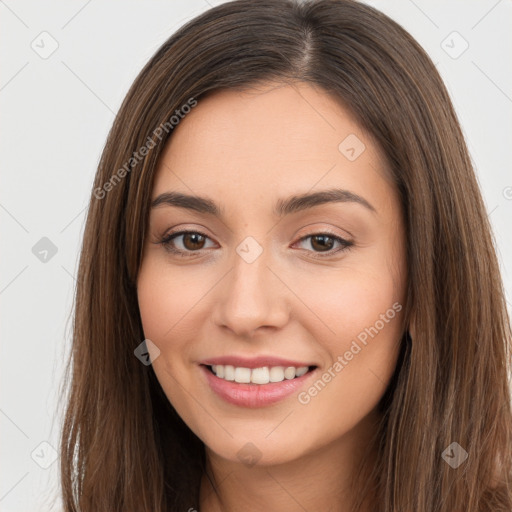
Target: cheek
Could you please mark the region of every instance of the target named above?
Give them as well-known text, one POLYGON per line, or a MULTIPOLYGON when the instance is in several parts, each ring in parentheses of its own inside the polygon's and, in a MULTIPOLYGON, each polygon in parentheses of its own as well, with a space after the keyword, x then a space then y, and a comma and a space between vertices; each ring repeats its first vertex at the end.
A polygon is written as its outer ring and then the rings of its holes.
POLYGON ((326 382, 334 382, 329 387, 343 389, 347 394, 343 400, 348 402, 355 396, 366 396, 371 402, 373 391, 384 391, 385 384, 391 375, 395 366, 402 332, 402 315, 403 305, 395 294, 393 285, 383 286, 383 282, 374 282, 373 286, 363 287, 355 275, 352 281, 346 281, 342 292, 324 294, 318 304, 322 317, 323 325, 316 321, 316 326, 310 325, 309 329, 317 334, 316 338, 322 345, 327 354, 326 369, 331 371, 325 378, 326 382), (364 389, 370 390, 365 394, 364 389))
POLYGON ((316 329, 317 341, 322 343, 328 360, 312 384, 297 396, 304 418, 309 418, 308 423, 312 437, 330 440, 354 429, 377 405, 385 391, 396 366, 402 331, 402 305, 391 281, 370 279, 366 286, 362 286, 362 277, 354 273, 346 279, 342 291, 323 295, 321 312, 324 320, 336 334, 329 333, 325 327, 316 329))
POLYGON ((214 280, 205 276, 200 276, 198 271, 191 272, 178 267, 171 270, 169 266, 162 264, 154 259, 148 258, 142 265, 139 276, 137 289, 139 308, 145 335, 149 339, 161 341, 173 339, 173 349, 177 340, 186 339, 186 335, 183 331, 190 323, 190 319, 195 317, 201 311, 200 302, 213 286, 214 280))
POLYGON ((192 358, 190 341, 194 336, 193 326, 197 324, 197 316, 200 309, 198 302, 208 290, 205 279, 191 279, 191 275, 181 269, 172 269, 158 258, 147 257, 143 262, 137 282, 137 291, 140 314, 145 337, 157 345, 161 354, 152 361, 152 367, 159 382, 170 403, 174 406, 186 423, 193 428, 198 411, 194 411, 194 402, 190 400, 190 393, 197 394, 194 390, 195 382, 191 376, 188 364, 192 358))
POLYGON ((317 342, 322 344, 334 358, 348 349, 352 340, 359 338, 363 343, 368 336, 368 330, 374 332, 375 326, 382 334, 381 338, 398 336, 401 328, 399 311, 402 307, 403 296, 402 291, 403 287, 401 282, 385 263, 378 261, 373 265, 352 265, 348 263, 337 270, 330 268, 327 272, 310 274, 304 273, 294 278, 297 285, 297 295, 301 297, 306 308, 302 308, 300 321, 306 329, 316 334, 317 342), (400 304, 393 308, 394 303, 400 304))
POLYGON ((400 267, 389 265, 389 260, 383 259, 382 252, 369 253, 363 264, 360 260, 355 264, 346 263, 339 271, 301 278, 303 296, 309 289, 307 305, 319 315, 303 315, 303 326, 314 334, 317 343, 321 344, 327 360, 316 381, 297 398, 299 402, 316 417, 326 419, 326 424, 317 428, 331 430, 331 434, 351 428, 375 407, 385 390, 396 366, 402 333, 403 299, 403 280, 395 270, 400 267))
POLYGON ((186 286, 179 272, 171 272, 152 258, 147 258, 143 263, 140 272, 137 285, 137 291, 140 314, 145 338, 151 340, 158 348, 160 352, 159 356, 152 361, 152 366, 157 378, 170 401, 174 401, 169 392, 174 395, 178 385, 173 380, 180 377, 179 362, 187 352, 186 336, 180 335, 180 331, 186 323, 190 307, 194 302, 194 296, 197 292, 190 284, 186 286))

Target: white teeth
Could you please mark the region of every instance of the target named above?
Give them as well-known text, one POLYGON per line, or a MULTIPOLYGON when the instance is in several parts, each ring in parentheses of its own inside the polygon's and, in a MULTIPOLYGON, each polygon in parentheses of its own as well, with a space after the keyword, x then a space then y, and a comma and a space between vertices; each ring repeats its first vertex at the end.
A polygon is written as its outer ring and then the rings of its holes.
POLYGON ((251 377, 250 381, 253 383, 258 384, 265 384, 269 383, 269 371, 268 367, 264 367, 262 368, 256 368, 251 371, 251 377))
POLYGON ((253 369, 242 367, 235 367, 231 365, 211 365, 213 373, 218 377, 228 381, 233 381, 241 383, 266 384, 276 382, 281 382, 284 380, 290 380, 294 378, 299 377, 307 373, 309 367, 305 366, 296 368, 294 367, 284 367, 280 366, 272 367, 262 367, 253 369))
POLYGON ((284 371, 284 375, 285 379, 293 379, 295 376, 295 368, 293 367, 287 367, 284 371))
POLYGON ((296 372, 296 377, 299 377, 303 375, 308 372, 308 367, 299 367, 301 368, 297 368, 295 374, 296 372))
MULTIPOLYGON (((224 368, 224 376, 223 378, 228 381, 234 381, 235 379, 235 370, 234 366, 230 365, 225 365, 224 368)), ((217 365, 217 367, 222 366, 224 365, 217 365)))
POLYGON ((284 368, 280 366, 276 366, 278 367, 272 367, 270 368, 269 377, 270 382, 280 382, 284 380, 284 368))
POLYGON ((242 383, 250 383, 251 381, 251 371, 249 368, 237 367, 235 369, 235 382, 242 383))

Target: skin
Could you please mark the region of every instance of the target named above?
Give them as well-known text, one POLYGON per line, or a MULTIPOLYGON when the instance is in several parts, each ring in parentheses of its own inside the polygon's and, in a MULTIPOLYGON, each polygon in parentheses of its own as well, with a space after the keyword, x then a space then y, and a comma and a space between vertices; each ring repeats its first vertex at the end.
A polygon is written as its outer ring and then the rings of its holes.
MULTIPOLYGON (((385 391, 396 364, 403 327, 402 313, 396 312, 357 354, 307 403, 300 403, 296 393, 272 406, 250 409, 226 403, 210 389, 198 365, 203 359, 231 354, 247 356, 272 355, 317 364, 319 379, 349 348, 358 335, 378 321, 396 303, 403 305, 406 281, 405 236, 398 196, 389 178, 389 169, 377 145, 342 105, 323 90, 305 83, 269 84, 244 91, 219 91, 202 100, 177 126, 161 158, 155 178, 152 199, 171 190, 208 197, 225 209, 225 219, 165 204, 152 209, 138 282, 138 297, 144 333, 161 351, 152 366, 164 392, 184 421, 206 445, 207 465, 218 486, 214 493, 207 477, 202 480, 200 498, 201 512, 248 510, 261 511, 333 510, 347 512, 353 498, 349 478, 375 430, 376 406, 385 391), (369 201, 375 212, 355 202, 328 203, 278 218, 271 212, 278 198, 333 188, 347 189, 369 201), (198 241, 182 235, 174 239, 174 246, 193 255, 188 258, 172 254, 159 242, 171 231, 197 230, 208 237, 198 241), (253 237, 264 250, 254 262, 248 264, 235 250, 247 236, 253 237), (337 147, 350 134, 355 134, 366 149, 352 162, 337 147), (335 253, 341 244, 331 241, 325 249, 310 236, 327 232, 353 242, 349 249, 335 253), (249 443, 255 445, 259 458, 254 465, 245 464, 237 454, 249 443)), ((316 379, 302 389, 307 392, 316 379)))

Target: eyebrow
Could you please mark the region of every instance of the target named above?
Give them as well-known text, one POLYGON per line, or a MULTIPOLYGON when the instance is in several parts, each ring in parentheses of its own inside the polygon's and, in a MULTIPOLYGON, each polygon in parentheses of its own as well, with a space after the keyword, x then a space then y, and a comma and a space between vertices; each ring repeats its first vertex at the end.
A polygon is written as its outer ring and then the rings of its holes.
MULTIPOLYGON (((273 210, 273 214, 280 217, 328 203, 353 203, 358 204, 375 213, 376 209, 364 198, 350 191, 342 189, 336 188, 312 193, 306 193, 292 196, 286 199, 279 199, 276 203, 273 210)), ((163 205, 172 206, 183 208, 206 214, 210 214, 220 218, 224 216, 223 209, 212 200, 204 197, 176 192, 165 192, 156 197, 151 204, 151 208, 155 208, 163 205)))

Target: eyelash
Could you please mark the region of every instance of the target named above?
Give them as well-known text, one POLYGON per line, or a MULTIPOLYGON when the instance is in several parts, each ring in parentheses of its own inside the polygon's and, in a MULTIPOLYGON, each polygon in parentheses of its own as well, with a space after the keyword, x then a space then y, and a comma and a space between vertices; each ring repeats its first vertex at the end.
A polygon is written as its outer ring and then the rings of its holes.
MULTIPOLYGON (((172 253, 184 258, 191 257, 205 249, 201 249, 194 251, 177 249, 170 243, 177 237, 188 234, 196 234, 208 239, 210 238, 205 234, 199 231, 185 230, 171 233, 164 237, 159 243, 167 250, 172 253)), ((336 250, 331 250, 324 252, 307 251, 316 254, 312 257, 319 258, 326 258, 338 253, 349 250, 354 245, 353 242, 346 240, 328 231, 320 232, 310 234, 299 239, 297 242, 301 242, 311 237, 322 235, 327 235, 332 238, 342 246, 336 250)))

